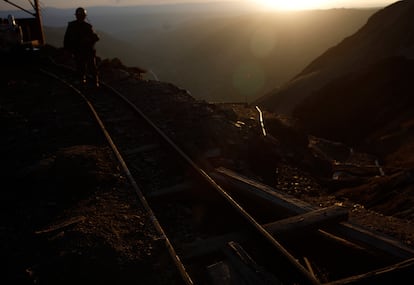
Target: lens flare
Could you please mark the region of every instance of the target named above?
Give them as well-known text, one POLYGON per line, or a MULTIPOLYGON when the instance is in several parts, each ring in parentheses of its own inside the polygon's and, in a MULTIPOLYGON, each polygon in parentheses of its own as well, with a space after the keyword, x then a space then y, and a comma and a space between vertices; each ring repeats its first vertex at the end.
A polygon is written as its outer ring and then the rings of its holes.
POLYGON ((240 95, 245 96, 247 102, 249 102, 251 98, 256 97, 263 87, 266 80, 265 73, 263 69, 258 63, 254 62, 243 62, 237 67, 233 75, 233 85, 240 95))

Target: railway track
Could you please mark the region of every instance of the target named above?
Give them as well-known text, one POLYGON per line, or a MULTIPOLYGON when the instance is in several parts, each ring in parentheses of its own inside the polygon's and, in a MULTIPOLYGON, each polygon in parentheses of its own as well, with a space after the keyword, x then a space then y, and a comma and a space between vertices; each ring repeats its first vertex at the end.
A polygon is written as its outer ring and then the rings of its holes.
POLYGON ((382 284, 394 278, 412 276, 414 265, 414 251, 393 241, 378 237, 346 223, 348 210, 341 207, 315 209, 297 200, 224 169, 202 169, 154 123, 139 109, 134 101, 136 96, 129 97, 103 83, 99 89, 78 87, 72 84, 73 79, 71 72, 49 63, 40 70, 45 75, 59 81, 76 94, 83 97, 117 157, 140 200, 150 214, 159 234, 159 239, 163 241, 185 284, 370 284, 374 279, 375 284, 382 284))

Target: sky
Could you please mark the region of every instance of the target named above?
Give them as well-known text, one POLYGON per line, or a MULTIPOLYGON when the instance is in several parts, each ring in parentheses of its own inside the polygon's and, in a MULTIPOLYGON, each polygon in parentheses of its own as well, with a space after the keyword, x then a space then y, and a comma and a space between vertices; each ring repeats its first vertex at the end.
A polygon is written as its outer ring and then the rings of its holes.
MULTIPOLYGON (((40 6, 43 7, 69 8, 99 6, 124 6, 146 4, 168 4, 190 2, 198 3, 199 2, 245 2, 253 4, 257 4, 257 6, 266 10, 289 10, 312 9, 342 8, 361 7, 384 7, 398 1, 394 0, 69 0, 39 0, 40 6)), ((30 5, 27 0, 10 0, 10 2, 14 3, 24 8, 31 10, 30 5)), ((0 10, 7 10, 14 9, 14 7, 4 1, 0 0, 0 10)))

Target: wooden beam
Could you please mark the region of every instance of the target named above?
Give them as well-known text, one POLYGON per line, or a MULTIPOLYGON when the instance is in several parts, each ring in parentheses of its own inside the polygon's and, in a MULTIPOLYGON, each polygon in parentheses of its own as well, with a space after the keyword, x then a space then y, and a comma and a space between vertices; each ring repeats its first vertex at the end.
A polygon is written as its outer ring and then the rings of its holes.
POLYGON ((384 235, 378 232, 374 232, 360 226, 346 222, 345 222, 340 224, 332 226, 327 232, 332 234, 339 235, 339 236, 354 242, 358 244, 363 244, 370 248, 374 248, 381 251, 389 254, 396 257, 404 259, 410 258, 414 257, 414 249, 408 247, 403 244, 397 240, 390 237, 384 235))
POLYGON ((312 266, 308 258, 306 257, 304 257, 304 260, 306 267, 312 276, 316 279, 317 279, 317 276, 316 276, 312 266))
POLYGON ((206 270, 207 272, 208 280, 208 284, 215 285, 234 285, 234 283, 232 279, 231 270, 227 262, 223 261, 220 261, 208 266, 206 270))
POLYGON ((80 217, 74 217, 66 221, 64 221, 58 224, 52 225, 47 228, 41 230, 35 231, 35 234, 44 234, 62 230, 68 227, 85 221, 87 217, 83 216, 78 216, 80 217))
POLYGON ((308 204, 294 197, 281 192, 271 187, 238 174, 230 170, 220 167, 210 174, 210 176, 221 184, 229 186, 233 189, 235 188, 239 191, 253 196, 271 203, 276 207, 293 215, 305 213, 314 209, 308 204))
POLYGON ((246 252, 240 244, 236 242, 229 242, 226 248, 225 253, 229 265, 231 270, 231 276, 233 283, 231 284, 243 284, 247 285, 268 284, 268 285, 275 284, 281 284, 283 283, 274 276, 274 275, 267 271, 253 260, 250 255, 246 252))
POLYGON ((302 234, 305 232, 314 231, 319 229, 328 227, 343 221, 347 220, 349 216, 347 209, 339 206, 334 206, 326 208, 318 209, 304 214, 298 215, 280 220, 272 223, 265 224, 263 226, 270 234, 278 236, 284 236, 298 234, 302 234))
POLYGON ((35 5, 34 6, 36 14, 35 19, 36 17, 36 22, 37 22, 40 34, 40 38, 39 41, 42 46, 45 44, 45 37, 43 28, 42 17, 40 11, 41 10, 40 7, 39 2, 40 1, 36 0, 34 2, 35 5))
MULTIPOLYGON (((272 204, 277 208, 281 208, 293 215, 303 214, 307 212, 317 209, 308 203, 295 198, 274 188, 238 174, 230 170, 223 168, 217 168, 214 172, 210 174, 219 184, 223 184, 232 188, 232 191, 239 191, 263 199, 272 204)), ((340 224, 332 226, 329 230, 319 230, 323 235, 327 233, 332 236, 337 236, 366 247, 375 249, 391 255, 398 258, 408 259, 414 257, 414 249, 408 247, 396 240, 385 236, 377 232, 373 232, 360 226, 347 222, 341 222, 340 224)))

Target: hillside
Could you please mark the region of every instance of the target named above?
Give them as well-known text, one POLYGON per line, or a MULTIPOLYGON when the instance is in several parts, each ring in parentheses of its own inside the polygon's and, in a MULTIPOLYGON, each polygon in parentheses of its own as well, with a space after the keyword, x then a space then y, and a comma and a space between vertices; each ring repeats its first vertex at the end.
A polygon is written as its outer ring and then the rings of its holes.
POLYGON ((367 24, 356 33, 328 51, 314 61, 279 91, 260 100, 260 106, 276 112, 291 112, 307 132, 327 138, 345 142, 350 145, 364 148, 379 155, 389 165, 412 167, 413 159, 409 156, 402 156, 399 152, 410 146, 413 137, 411 128, 413 99, 411 95, 413 90, 412 79, 413 72, 412 49, 414 42, 414 27, 410 24, 414 11, 413 2, 401 1, 380 11, 371 17, 367 24))
POLYGON ((373 15, 365 25, 354 34, 344 39, 343 41, 327 50, 320 56, 313 60, 310 64, 283 86, 281 88, 268 93, 257 100, 256 103, 270 110, 287 114, 291 113, 297 105, 305 98, 310 96, 332 80, 337 78, 359 70, 377 62, 382 59, 395 56, 399 56, 412 57, 413 33, 412 19, 413 15, 413 3, 409 1, 400 1, 379 11, 373 15))
POLYGON ((363 204, 377 210, 384 208, 380 204, 386 201, 391 206, 388 210, 388 214, 412 211, 410 204, 414 195, 413 180, 414 155, 414 116, 412 111, 414 106, 412 78, 414 74, 413 48, 414 42, 414 27, 411 20, 414 15, 414 3, 409 1, 400 1, 374 14, 365 26, 336 46, 328 50, 314 61, 280 90, 263 97, 257 102, 262 108, 281 114, 288 114, 295 122, 297 127, 306 133, 342 143, 328 146, 341 149, 341 155, 331 156, 325 154, 327 159, 331 161, 333 168, 338 171, 336 179, 341 182, 330 188, 337 197, 362 198, 363 204), (353 161, 356 149, 370 154, 378 160, 371 159, 361 171, 361 164, 353 161), (365 178, 369 168, 381 164, 384 171, 375 177, 365 178), (395 192, 407 198, 403 201, 395 201, 395 192))
POLYGON ((364 148, 381 155, 387 164, 394 166, 414 167, 413 158, 409 156, 394 158, 388 156, 413 142, 413 122, 414 118, 412 112, 414 104, 412 79, 414 75, 414 60, 401 57, 392 57, 383 60, 364 69, 356 71, 332 81, 298 106, 295 110, 294 114, 304 128, 310 133, 364 148))

